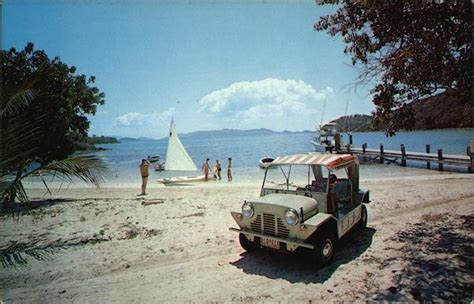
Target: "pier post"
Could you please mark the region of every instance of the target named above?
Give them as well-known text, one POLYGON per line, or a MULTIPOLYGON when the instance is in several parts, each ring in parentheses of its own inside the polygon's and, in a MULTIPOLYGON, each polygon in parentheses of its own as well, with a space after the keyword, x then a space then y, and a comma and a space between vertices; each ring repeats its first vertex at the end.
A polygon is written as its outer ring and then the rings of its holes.
MULTIPOLYGON (((430 152, 430 144, 427 144, 426 147, 426 153, 429 154, 430 152)), ((427 165, 426 163, 427 169, 430 169, 430 161, 427 161, 427 165)))
POLYGON ((336 133, 334 137, 335 143, 335 148, 336 152, 341 150, 341 135, 340 133, 336 133))
POLYGON ((349 135, 349 145, 351 145, 352 147, 353 142, 353 138, 351 132, 349 135))
POLYGON ((438 149, 438 169, 439 171, 443 171, 443 154, 442 149, 438 149))
POLYGON ((402 167, 406 167, 406 152, 404 144, 401 144, 401 165, 402 167))
POLYGON ((383 144, 380 144, 380 161, 379 161, 382 165, 384 162, 384 149, 383 144))
POLYGON ((469 145, 467 151, 469 158, 470 156, 470 162, 468 166, 468 171, 469 173, 473 173, 474 161, 474 140, 471 140, 470 143, 470 147, 469 145))
POLYGON ((362 149, 364 155, 366 153, 367 143, 365 143, 362 145, 362 149))

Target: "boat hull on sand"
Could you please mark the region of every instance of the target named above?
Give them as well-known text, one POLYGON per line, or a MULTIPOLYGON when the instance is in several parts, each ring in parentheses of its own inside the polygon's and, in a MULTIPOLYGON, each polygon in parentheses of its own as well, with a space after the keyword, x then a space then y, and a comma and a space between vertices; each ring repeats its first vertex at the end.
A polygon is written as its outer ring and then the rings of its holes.
MULTIPOLYGON (((205 177, 204 175, 201 175, 197 176, 191 176, 179 177, 175 177, 165 178, 158 180, 159 183, 166 184, 181 184, 193 182, 198 182, 205 181, 205 177)), ((208 180, 213 180, 216 179, 211 176, 208 176, 208 180)))

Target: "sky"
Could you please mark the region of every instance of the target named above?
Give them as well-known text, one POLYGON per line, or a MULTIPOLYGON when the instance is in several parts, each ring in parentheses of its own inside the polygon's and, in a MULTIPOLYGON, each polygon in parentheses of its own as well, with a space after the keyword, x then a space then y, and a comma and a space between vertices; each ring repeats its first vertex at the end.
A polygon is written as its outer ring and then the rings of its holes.
POLYGON ((146 1, 104 0, 62 1, 36 1, 2 0, 2 49, 16 48, 23 49, 27 42, 33 42, 36 49, 44 49, 50 58, 58 57, 67 64, 77 66, 76 73, 96 77, 95 87, 106 94, 106 101, 90 119, 91 123, 89 134, 115 136, 162 138, 167 136, 171 118, 175 121, 178 132, 185 133, 199 130, 240 129, 266 128, 278 131, 287 130, 293 131, 312 130, 323 120, 328 121, 347 114, 369 114, 373 109, 368 87, 356 87, 357 70, 350 65, 350 57, 343 53, 344 45, 340 37, 330 37, 327 33, 314 31, 313 26, 321 16, 336 12, 337 6, 331 5, 320 6, 313 1, 146 1))

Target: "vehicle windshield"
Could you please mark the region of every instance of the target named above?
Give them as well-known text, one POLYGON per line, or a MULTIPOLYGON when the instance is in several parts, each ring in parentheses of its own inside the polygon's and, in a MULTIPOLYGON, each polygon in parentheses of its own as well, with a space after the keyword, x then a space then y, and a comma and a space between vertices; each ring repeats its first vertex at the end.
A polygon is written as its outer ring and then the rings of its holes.
POLYGON ((327 190, 327 181, 329 174, 329 170, 323 166, 309 165, 283 165, 279 166, 272 166, 268 168, 264 182, 263 187, 267 189, 288 190, 304 190, 305 188, 315 192, 321 192, 325 193, 327 190))

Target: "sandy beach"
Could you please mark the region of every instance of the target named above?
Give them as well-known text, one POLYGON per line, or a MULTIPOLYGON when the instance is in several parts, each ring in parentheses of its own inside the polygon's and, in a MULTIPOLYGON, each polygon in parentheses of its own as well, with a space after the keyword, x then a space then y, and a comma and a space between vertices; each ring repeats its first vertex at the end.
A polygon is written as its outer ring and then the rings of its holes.
POLYGON ((371 191, 368 228, 358 236, 352 234, 340 243, 334 264, 319 270, 306 255, 298 254, 288 255, 267 250, 245 253, 238 243, 237 235, 227 229, 236 226, 230 214, 230 210, 239 211, 243 200, 259 195, 260 183, 242 183, 212 182, 180 187, 166 187, 153 182, 146 197, 137 196, 140 186, 125 188, 74 188, 44 196, 44 189, 29 189, 30 197, 40 202, 18 214, 3 214, 0 219, 0 249, 4 253, 3 266, 0 276, 0 303, 26 303, 187 302, 313 302, 391 300, 400 301, 471 300, 474 280, 472 276, 474 199, 474 174, 436 173, 406 177, 361 179, 361 187, 371 191))

